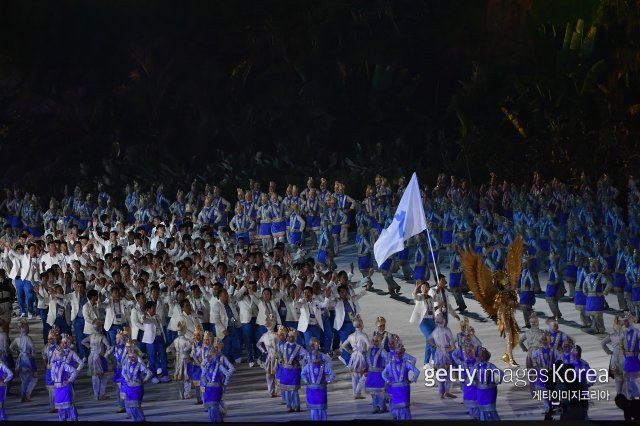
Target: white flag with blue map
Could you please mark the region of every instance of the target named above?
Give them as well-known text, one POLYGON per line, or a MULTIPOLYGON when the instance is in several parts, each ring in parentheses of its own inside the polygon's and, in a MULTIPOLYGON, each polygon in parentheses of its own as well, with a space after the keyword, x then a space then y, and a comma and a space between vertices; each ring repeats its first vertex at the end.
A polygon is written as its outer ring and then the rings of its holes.
POLYGON ((392 222, 386 229, 384 229, 374 245, 374 256, 379 266, 393 254, 404 249, 404 241, 421 232, 427 228, 427 224, 416 174, 414 172, 411 179, 402 196, 392 222))

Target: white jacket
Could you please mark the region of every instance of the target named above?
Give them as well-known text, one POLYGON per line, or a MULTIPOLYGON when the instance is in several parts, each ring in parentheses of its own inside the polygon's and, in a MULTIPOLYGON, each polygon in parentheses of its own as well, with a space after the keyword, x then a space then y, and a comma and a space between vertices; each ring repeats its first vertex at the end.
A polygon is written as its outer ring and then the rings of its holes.
POLYGON ((198 316, 202 323, 210 323, 210 309, 209 302, 205 298, 203 294, 199 299, 189 296, 186 298, 190 301, 194 315, 198 316))
MULTIPOLYGON (((264 326, 266 322, 267 316, 267 305, 264 300, 254 295, 251 295, 251 298, 258 308, 258 313, 256 319, 256 324, 264 326)), ((269 303, 272 310, 274 316, 278 325, 281 325, 282 322, 279 314, 278 307, 280 301, 284 295, 284 293, 280 292, 273 296, 269 303)))
POLYGON ((154 317, 146 316, 143 320, 143 332, 142 343, 149 344, 153 344, 155 340, 157 333, 158 328, 160 328, 160 334, 166 343, 166 338, 162 330, 162 326, 160 318, 156 315, 154 317))
POLYGON ((256 309, 253 298, 247 294, 247 290, 246 287, 241 287, 233 296, 237 303, 239 311, 239 319, 241 323, 245 324, 250 322, 256 309))
POLYGON ((42 264, 43 270, 47 270, 51 268, 55 264, 59 265, 63 273, 67 273, 67 267, 68 265, 64 255, 58 253, 52 257, 48 252, 42 256, 40 260, 42 264))
POLYGON ((310 301, 312 302, 307 302, 302 299, 296 302, 296 307, 300 308, 300 314, 298 324, 298 331, 303 332, 307 330, 309 323, 311 313, 314 314, 319 327, 324 331, 324 327, 322 317, 322 310, 330 304, 331 304, 331 299, 325 298, 324 302, 320 303, 315 300, 310 301))
POLYGON ((11 250, 8 254, 12 262, 12 267, 8 277, 15 279, 18 275, 22 280, 35 281, 39 281, 39 275, 42 270, 41 261, 38 256, 31 258, 27 251, 21 255, 18 255, 18 253, 11 250), (35 262, 35 274, 33 274, 31 262, 35 262))
MULTIPOLYGON (((111 298, 107 301, 102 303, 105 308, 105 313, 104 330, 107 331, 110 329, 114 322, 115 312, 114 304, 111 298)), ((119 302, 120 306, 121 318, 121 325, 123 326, 127 325, 130 319, 130 309, 128 305, 125 301, 121 300, 119 302)), ((137 335, 133 335, 132 338, 137 338, 137 335)))
POLYGON ((137 340, 138 338, 139 332, 144 330, 143 322, 144 320, 144 314, 137 301, 134 306, 130 312, 130 324, 131 328, 132 338, 137 340))
POLYGON ((186 327, 185 333, 185 337, 190 340, 193 340, 193 334, 196 326, 202 325, 198 317, 195 314, 187 315, 183 312, 179 312, 181 313, 171 318, 169 325, 170 325, 177 329, 177 324, 181 321, 185 323, 186 327))
POLYGON ((430 316, 430 318, 434 318, 434 312, 433 303, 432 299, 426 299, 422 294, 418 294, 414 297, 415 303, 414 308, 411 316, 409 322, 414 325, 418 325, 422 321, 425 316, 430 316))
MULTIPOLYGON (((217 300, 212 300, 211 307, 211 321, 215 326, 216 336, 221 339, 224 337, 224 331, 227 330, 228 318, 227 313, 225 307, 221 301, 217 300)), ((242 326, 239 317, 238 312, 236 308, 230 299, 228 304, 236 320, 234 326, 238 327, 242 326)))
POLYGON ((83 333, 87 335, 97 333, 93 326, 94 320, 99 319, 99 308, 96 306, 92 306, 90 302, 88 302, 82 307, 83 314, 84 320, 85 318, 83 333))
POLYGON ((75 320, 79 313, 81 308, 80 307, 80 300, 81 296, 75 291, 65 296, 69 300, 71 307, 71 318, 70 316, 71 321, 75 320))
MULTIPOLYGON (((332 304, 335 308, 334 330, 340 330, 344 323, 345 315, 344 302, 339 297, 334 300, 332 304)), ((364 287, 362 287, 359 292, 351 296, 347 296, 347 300, 351 303, 353 309, 353 313, 357 314, 361 313, 361 309, 359 305, 358 300, 362 297, 367 293, 367 289, 364 287)))
POLYGON ((64 317, 67 324, 71 325, 71 307, 69 302, 66 298, 62 298, 54 296, 50 296, 48 304, 49 308, 47 315, 47 324, 53 326, 55 322, 57 315, 57 309, 64 309, 64 317))

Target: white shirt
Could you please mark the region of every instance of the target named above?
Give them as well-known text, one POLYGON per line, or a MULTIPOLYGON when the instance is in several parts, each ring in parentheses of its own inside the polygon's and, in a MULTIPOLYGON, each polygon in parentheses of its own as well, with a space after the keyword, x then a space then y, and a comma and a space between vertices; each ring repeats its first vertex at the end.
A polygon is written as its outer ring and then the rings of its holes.
POLYGON ((41 257, 41 261, 44 267, 43 269, 46 270, 50 269, 54 265, 59 265, 63 273, 67 273, 67 263, 65 260, 63 255, 59 253, 53 256, 47 253, 41 257))

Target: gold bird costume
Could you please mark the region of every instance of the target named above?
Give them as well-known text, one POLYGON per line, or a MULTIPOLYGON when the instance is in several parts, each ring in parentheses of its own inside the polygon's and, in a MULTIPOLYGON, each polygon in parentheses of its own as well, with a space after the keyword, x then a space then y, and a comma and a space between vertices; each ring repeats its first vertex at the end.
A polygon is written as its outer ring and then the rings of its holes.
POLYGON ((463 250, 458 250, 466 281, 471 291, 486 313, 492 318, 496 318, 501 337, 506 338, 506 351, 502 358, 507 363, 512 366, 518 366, 513 357, 513 349, 518 343, 520 331, 515 316, 515 311, 518 304, 516 289, 521 273, 521 259, 523 251, 523 238, 518 234, 509 246, 505 264, 506 270, 492 272, 484 262, 481 254, 475 253, 472 248, 467 247, 463 250))

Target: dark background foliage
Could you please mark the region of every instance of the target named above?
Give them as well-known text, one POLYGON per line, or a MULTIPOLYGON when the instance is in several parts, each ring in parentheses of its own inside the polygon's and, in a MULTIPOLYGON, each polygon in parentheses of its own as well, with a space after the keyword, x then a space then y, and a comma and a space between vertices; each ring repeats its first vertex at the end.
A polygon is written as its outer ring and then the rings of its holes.
POLYGON ((480 183, 490 170, 515 181, 528 181, 532 170, 573 182, 583 169, 593 177, 607 170, 621 187, 625 177, 639 166, 640 74, 640 2, 636 0, 327 0, 291 1, 33 0, 0 3, 0 184, 59 193, 63 184, 82 181, 86 186, 100 178, 116 189, 131 178, 183 187, 194 179, 218 182, 230 192, 250 179, 303 183, 307 174, 343 180, 352 195, 360 196, 364 183, 378 173, 393 177, 417 170, 423 182, 432 181, 440 170, 480 183))

